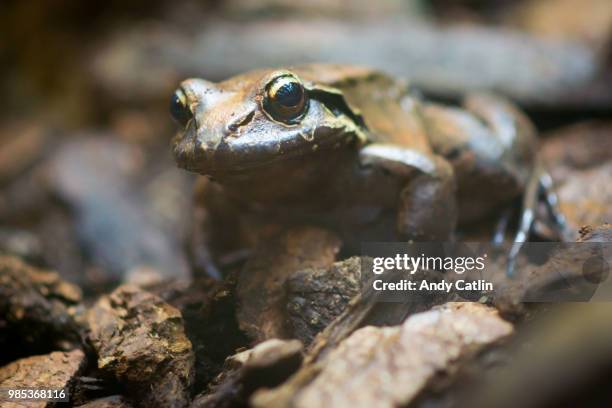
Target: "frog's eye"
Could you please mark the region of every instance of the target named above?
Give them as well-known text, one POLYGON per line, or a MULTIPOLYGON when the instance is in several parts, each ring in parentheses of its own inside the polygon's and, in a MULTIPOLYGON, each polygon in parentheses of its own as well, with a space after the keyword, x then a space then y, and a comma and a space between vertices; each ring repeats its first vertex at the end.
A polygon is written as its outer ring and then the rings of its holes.
POLYGON ((173 95, 170 102, 170 112, 172 116, 177 122, 183 126, 186 126, 189 121, 193 116, 193 115, 187 103, 187 98, 184 92, 179 88, 173 95))
POLYGON ((284 75, 274 79, 267 85, 265 98, 263 108, 275 120, 289 124, 294 124, 298 123, 305 113, 307 105, 307 95, 301 82, 295 77, 291 75, 284 75))

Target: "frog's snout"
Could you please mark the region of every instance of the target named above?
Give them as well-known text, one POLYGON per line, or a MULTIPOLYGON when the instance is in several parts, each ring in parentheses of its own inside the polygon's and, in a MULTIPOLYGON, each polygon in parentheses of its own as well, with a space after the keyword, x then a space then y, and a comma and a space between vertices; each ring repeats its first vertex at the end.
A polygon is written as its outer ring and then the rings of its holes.
POLYGON ((221 141, 222 137, 215 124, 217 122, 215 112, 219 97, 222 94, 214 83, 201 79, 194 78, 183 81, 172 97, 170 107, 170 112, 177 123, 181 126, 181 130, 177 133, 172 142, 175 159, 179 167, 204 174, 207 173, 214 159, 214 152, 221 141))
POLYGON ((173 153, 178 166, 197 173, 204 174, 208 174, 214 169, 216 160, 217 152, 222 141, 222 135, 218 132, 211 132, 209 128, 201 125, 197 118, 194 117, 187 125, 184 130, 178 133, 173 140, 173 153))
MULTIPOLYGON (((191 79, 181 82, 180 92, 175 99, 180 104, 189 108, 189 117, 177 109, 177 121, 185 124, 173 141, 173 152, 178 166, 200 174, 219 177, 230 174, 237 174, 278 160, 296 152, 304 146, 301 130, 297 126, 273 121, 263 114, 258 88, 249 84, 229 88, 222 83, 218 85, 204 80, 191 79)), ((309 151, 313 148, 308 142, 306 147, 309 151)))

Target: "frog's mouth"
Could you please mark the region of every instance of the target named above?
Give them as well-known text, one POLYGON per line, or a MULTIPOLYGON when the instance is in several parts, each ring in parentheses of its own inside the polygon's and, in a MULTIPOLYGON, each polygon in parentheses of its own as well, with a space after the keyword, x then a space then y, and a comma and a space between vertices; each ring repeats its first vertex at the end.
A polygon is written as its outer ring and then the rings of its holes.
MULTIPOLYGON (((178 166, 186 170, 220 179, 225 177, 240 176, 250 173, 256 173, 258 169, 262 169, 290 161, 320 155, 335 149, 345 148, 359 142, 362 138, 356 131, 352 131, 343 126, 335 127, 323 125, 311 128, 297 128, 291 132, 284 132, 282 138, 269 139, 261 138, 219 138, 217 143, 204 145, 201 137, 197 137, 196 130, 187 128, 183 133, 179 133, 173 140, 173 151, 178 166)), ((204 138, 204 140, 214 140, 214 138, 204 138)))

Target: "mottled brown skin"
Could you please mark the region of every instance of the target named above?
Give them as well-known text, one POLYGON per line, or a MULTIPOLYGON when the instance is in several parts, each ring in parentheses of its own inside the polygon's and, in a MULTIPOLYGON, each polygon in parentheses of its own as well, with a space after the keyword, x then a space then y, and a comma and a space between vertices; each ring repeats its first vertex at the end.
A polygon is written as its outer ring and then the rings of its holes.
POLYGON ((245 229, 251 237, 281 227, 303 224, 325 226, 340 235, 348 248, 357 248, 361 241, 406 239, 425 240, 448 240, 458 223, 481 218, 521 194, 530 176, 535 158, 535 130, 524 115, 507 102, 489 95, 468 95, 461 106, 448 106, 426 101, 414 95, 405 83, 366 68, 336 65, 310 65, 292 68, 253 71, 217 84, 200 79, 188 79, 180 85, 191 117, 172 142, 178 166, 211 177, 200 186, 201 218, 208 223, 198 245, 216 244, 224 246, 231 243, 237 248, 252 245, 237 242, 245 229), (307 96, 306 111, 297 123, 289 125, 278 120, 266 110, 266 89, 274 79, 289 73, 300 79, 307 96))

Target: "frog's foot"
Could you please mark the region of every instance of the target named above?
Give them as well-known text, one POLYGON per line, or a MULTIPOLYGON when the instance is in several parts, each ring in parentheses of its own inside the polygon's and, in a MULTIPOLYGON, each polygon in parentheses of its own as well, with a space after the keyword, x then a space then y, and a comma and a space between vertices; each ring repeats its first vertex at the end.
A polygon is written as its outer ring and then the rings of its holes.
POLYGON ((552 224, 551 227, 556 232, 558 240, 567 241, 572 239, 569 231, 567 227, 565 218, 560 210, 558 197, 554 189, 552 178, 548 172, 543 171, 539 179, 541 193, 543 196, 543 201, 546 207, 549 219, 543 221, 551 221, 547 224, 552 224))
POLYGON ((529 182, 523 198, 522 210, 520 219, 518 229, 515 235, 513 244, 508 255, 506 273, 508 277, 513 277, 517 258, 520 252, 528 238, 532 228, 535 218, 535 213, 538 202, 538 179, 535 178, 529 182))
POLYGON ((492 244, 497 248, 501 247, 504 243, 510 222, 513 217, 514 213, 513 208, 506 208, 502 213, 495 227, 494 234, 492 240, 492 244))
POLYGON ((361 149, 360 158, 361 167, 366 169, 372 173, 381 173, 397 182, 402 186, 399 198, 397 220, 397 229, 401 238, 422 241, 450 241, 457 223, 456 190, 452 167, 442 158, 410 149, 390 145, 378 144, 373 144, 361 149))
POLYGON ((567 240, 568 236, 565 220, 558 207, 558 199, 553 187, 552 179, 541 164, 537 164, 529 181, 523 197, 522 211, 518 229, 515 236, 513 245, 508 255, 508 261, 506 273, 508 277, 513 277, 517 258, 527 239, 528 239, 536 218, 541 219, 537 212, 537 207, 541 201, 545 204, 547 211, 547 219, 541 220, 549 225, 551 224, 557 235, 558 239, 562 241, 567 240))

